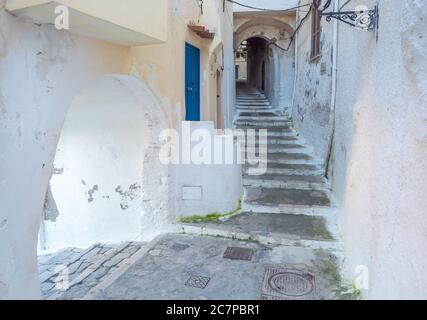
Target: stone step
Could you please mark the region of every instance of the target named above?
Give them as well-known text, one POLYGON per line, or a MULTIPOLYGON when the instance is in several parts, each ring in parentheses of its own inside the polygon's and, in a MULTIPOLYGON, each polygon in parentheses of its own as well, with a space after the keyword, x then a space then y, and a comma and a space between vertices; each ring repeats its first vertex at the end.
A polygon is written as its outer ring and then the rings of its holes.
MULTIPOLYGON (((316 175, 323 174, 323 172, 320 167, 320 166, 313 164, 301 164, 279 163, 268 163, 267 173, 276 174, 281 174, 286 171, 280 171, 283 170, 293 170, 296 172, 291 174, 301 174, 297 172, 304 172, 305 175, 307 171, 310 175, 316 175)), ((243 169, 245 170, 250 168, 252 166, 248 165, 244 165, 243 169)), ((284 173, 282 174, 286 174, 288 173, 284 173)))
POLYGON ((251 128, 244 128, 238 127, 235 129, 241 130, 247 134, 252 133, 254 137, 258 139, 258 137, 264 137, 277 139, 291 137, 299 138, 296 132, 291 128, 285 129, 270 129, 270 130, 251 128))
POLYGON ((242 116, 259 117, 265 117, 265 116, 269 117, 273 116, 277 116, 277 114, 273 111, 261 111, 257 112, 253 111, 243 111, 238 115, 242 116))
POLYGON ((264 105, 257 105, 241 104, 237 104, 234 106, 238 109, 247 109, 251 110, 251 109, 255 110, 262 109, 273 109, 271 105, 270 104, 264 105))
POLYGON ((236 109, 239 113, 240 116, 243 112, 250 112, 255 113, 255 115, 260 112, 270 112, 274 115, 277 115, 276 109, 275 109, 270 106, 250 106, 252 107, 246 106, 236 106, 236 109))
POLYGON ((261 93, 241 93, 243 94, 238 94, 237 93, 236 98, 247 98, 251 99, 262 98, 267 99, 265 95, 261 93))
MULTIPOLYGON (((314 159, 312 155, 305 153, 300 153, 296 152, 294 153, 260 153, 268 158, 268 163, 289 163, 289 161, 306 161, 302 163, 304 163, 308 162, 313 163, 318 163, 315 158, 314 159)), ((247 152, 248 157, 246 158, 251 159, 257 159, 256 152, 255 154, 251 152, 247 152)))
POLYGON ((255 116, 254 117, 250 116, 237 116, 235 119, 235 121, 242 121, 251 123, 254 122, 263 122, 276 121, 280 121, 293 122, 288 118, 290 117, 279 115, 274 114, 270 116, 265 116, 261 117, 255 116))
POLYGON ((294 131, 293 127, 289 124, 284 124, 286 125, 280 124, 270 126, 260 125, 251 125, 253 124, 247 125, 241 125, 239 124, 234 126, 238 129, 248 130, 252 129, 253 130, 259 130, 278 131, 294 131))
MULTIPOLYGON (((257 135, 255 141, 255 145, 257 148, 260 144, 264 146, 266 145, 270 146, 268 147, 278 145, 276 146, 289 145, 306 145, 306 141, 300 137, 298 136, 294 136, 274 137, 268 137, 267 141, 264 140, 260 141, 257 135)), ((248 138, 247 137, 246 142, 250 141, 254 141, 248 138)))
POLYGON ((234 123, 235 126, 244 126, 251 127, 266 128, 286 126, 291 126, 292 122, 288 120, 282 120, 274 118, 272 118, 271 121, 256 121, 237 119, 234 123))
POLYGON ((259 176, 253 176, 245 175, 243 178, 243 185, 246 187, 268 188, 291 189, 319 190, 329 190, 329 187, 327 183, 325 178, 321 176, 299 175, 282 175, 267 174, 259 176))
POLYGON ((257 213, 243 212, 224 221, 220 221, 197 223, 182 223, 178 225, 179 232, 183 233, 225 237, 234 239, 258 241, 262 244, 276 244, 297 246, 323 248, 336 248, 336 243, 335 238, 328 228, 328 222, 325 217, 287 214, 263 213, 257 213))
POLYGON ((264 97, 236 97, 236 102, 241 102, 239 101, 248 102, 269 102, 269 100, 264 97))
POLYGON ((314 190, 288 189, 278 188, 254 188, 250 187, 245 189, 245 193, 244 202, 248 204, 259 205, 269 207, 292 206, 293 207, 331 207, 331 202, 326 191, 314 190))
MULTIPOLYGON (((270 164, 265 172, 261 174, 270 174, 291 175, 311 175, 318 176, 324 174, 324 171, 321 169, 305 169, 299 168, 301 169, 275 168, 271 168, 271 164, 270 164)), ((241 170, 246 174, 250 174, 250 173, 249 169, 254 167, 248 166, 241 170)), ((302 165, 296 164, 288 164, 285 166, 300 166, 302 165)))
POLYGON ((253 105, 270 105, 270 101, 266 100, 236 100, 236 105, 252 106, 253 105))
POLYGON ((261 101, 263 100, 256 101, 250 100, 252 101, 247 101, 239 100, 241 101, 236 101, 236 106, 261 106, 259 107, 271 106, 270 102, 268 101, 261 101))
POLYGON ((284 144, 280 145, 270 144, 260 144, 256 143, 255 145, 251 145, 246 142, 246 149, 245 149, 248 154, 265 154, 263 153, 272 154, 278 154, 285 153, 289 154, 298 153, 313 154, 313 148, 306 146, 302 144, 284 144))
POLYGON ((236 105, 236 109, 241 112, 250 111, 254 112, 271 111, 275 110, 276 109, 269 105, 236 105))

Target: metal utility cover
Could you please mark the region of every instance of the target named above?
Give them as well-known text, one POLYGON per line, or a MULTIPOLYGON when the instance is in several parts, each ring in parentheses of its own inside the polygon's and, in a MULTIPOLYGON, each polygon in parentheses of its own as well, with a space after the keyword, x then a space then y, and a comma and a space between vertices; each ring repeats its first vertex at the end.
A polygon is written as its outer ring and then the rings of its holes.
POLYGON ((286 269, 267 267, 262 288, 261 300, 286 300, 290 299, 303 300, 310 300, 315 299, 315 276, 306 270, 286 269))
POLYGON ((186 283, 184 284, 187 286, 203 289, 207 286, 211 279, 208 277, 201 276, 195 275, 190 275, 190 276, 186 283))
POLYGON ((233 247, 228 247, 225 252, 223 256, 223 258, 235 260, 240 260, 251 261, 254 255, 254 250, 249 248, 233 247))

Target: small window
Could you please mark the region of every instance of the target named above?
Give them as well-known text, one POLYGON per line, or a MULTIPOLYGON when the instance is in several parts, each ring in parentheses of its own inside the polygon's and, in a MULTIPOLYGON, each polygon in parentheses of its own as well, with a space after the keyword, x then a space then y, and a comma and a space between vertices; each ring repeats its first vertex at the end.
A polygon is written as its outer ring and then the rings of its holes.
POLYGON ((320 56, 321 55, 320 51, 320 47, 321 25, 321 17, 319 8, 320 4, 320 0, 313 0, 312 17, 312 26, 311 47, 311 61, 313 61, 317 60, 320 56))

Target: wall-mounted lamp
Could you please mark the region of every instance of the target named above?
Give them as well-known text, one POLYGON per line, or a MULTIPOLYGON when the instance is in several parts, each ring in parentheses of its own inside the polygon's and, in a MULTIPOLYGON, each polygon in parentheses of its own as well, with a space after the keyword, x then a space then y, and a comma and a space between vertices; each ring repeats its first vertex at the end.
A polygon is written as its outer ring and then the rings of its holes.
POLYGON ((353 27, 375 33, 376 38, 378 41, 379 16, 379 8, 377 4, 373 9, 360 10, 350 11, 328 12, 323 12, 328 6, 327 4, 324 9, 321 11, 320 15, 326 17, 326 21, 330 22, 333 18, 345 23, 353 27))

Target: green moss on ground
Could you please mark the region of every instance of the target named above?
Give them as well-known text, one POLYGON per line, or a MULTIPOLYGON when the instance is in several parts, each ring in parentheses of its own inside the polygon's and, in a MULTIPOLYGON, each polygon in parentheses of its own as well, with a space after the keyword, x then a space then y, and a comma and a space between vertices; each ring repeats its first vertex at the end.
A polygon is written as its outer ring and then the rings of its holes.
POLYGON ((343 279, 340 274, 336 263, 328 260, 323 263, 321 267, 321 271, 322 275, 326 277, 331 279, 335 283, 338 288, 336 292, 336 298, 342 300, 363 300, 363 292, 357 288, 354 282, 343 279))
POLYGON ((230 218, 241 211, 242 205, 242 200, 239 200, 237 204, 237 205, 236 209, 230 212, 222 213, 213 213, 205 215, 196 215, 185 217, 183 217, 179 218, 179 222, 186 223, 200 223, 217 222, 221 220, 223 218, 230 218))

